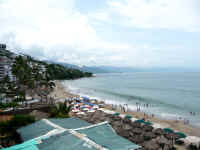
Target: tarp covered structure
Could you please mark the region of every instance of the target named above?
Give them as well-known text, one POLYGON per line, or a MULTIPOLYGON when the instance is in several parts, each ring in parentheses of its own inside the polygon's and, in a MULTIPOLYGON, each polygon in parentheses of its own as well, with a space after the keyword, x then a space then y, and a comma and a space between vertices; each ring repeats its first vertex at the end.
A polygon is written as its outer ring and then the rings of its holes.
POLYGON ((50 121, 64 128, 69 129, 74 129, 83 127, 91 125, 91 124, 87 122, 74 117, 73 118, 59 119, 47 119, 50 121))
POLYGON ((30 125, 24 127, 17 130, 18 133, 20 133, 22 140, 25 141, 30 140, 37 137, 41 136, 54 129, 55 129, 55 128, 47 124, 42 120, 38 121, 37 122, 30 125))
POLYGON ((133 143, 122 137, 118 136, 108 122, 99 123, 99 124, 92 125, 82 120, 75 118, 71 118, 67 119, 45 119, 37 122, 33 124, 19 129, 18 131, 22 136, 25 141, 24 143, 3 150, 61 150, 74 150, 72 149, 81 150, 95 150, 99 149, 104 150, 132 150, 137 149, 141 147, 133 143), (32 137, 34 139, 28 140, 30 139, 28 136, 32 137), (32 133, 25 133, 30 132, 32 133))

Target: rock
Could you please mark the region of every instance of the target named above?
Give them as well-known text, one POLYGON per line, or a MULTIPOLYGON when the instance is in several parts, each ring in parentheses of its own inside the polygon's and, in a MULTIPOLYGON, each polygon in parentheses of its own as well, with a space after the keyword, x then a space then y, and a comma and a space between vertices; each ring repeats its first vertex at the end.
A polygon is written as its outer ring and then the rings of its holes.
POLYGON ((50 117, 50 114, 40 111, 36 110, 35 110, 31 112, 30 115, 35 117, 35 120, 39 120, 50 117))

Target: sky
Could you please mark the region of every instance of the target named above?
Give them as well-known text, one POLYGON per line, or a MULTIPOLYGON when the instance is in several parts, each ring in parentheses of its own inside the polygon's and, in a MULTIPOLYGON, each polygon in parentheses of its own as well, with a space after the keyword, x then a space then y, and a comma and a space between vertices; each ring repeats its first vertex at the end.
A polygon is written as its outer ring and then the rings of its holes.
POLYGON ((0 43, 6 43, 9 49, 15 52, 25 53, 42 60, 51 60, 79 65, 98 66, 104 65, 113 66, 146 67, 173 67, 196 68, 200 68, 200 13, 199 9, 200 5, 200 0, 0 0, 0 43))

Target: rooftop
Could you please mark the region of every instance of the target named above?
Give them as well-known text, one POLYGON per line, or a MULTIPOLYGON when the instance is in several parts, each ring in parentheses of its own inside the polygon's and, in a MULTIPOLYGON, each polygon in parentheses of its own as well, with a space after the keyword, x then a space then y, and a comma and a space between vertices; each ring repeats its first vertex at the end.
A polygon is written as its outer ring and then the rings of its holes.
POLYGON ((27 149, 36 150, 70 150, 74 149, 79 150, 95 150, 99 149, 104 150, 132 150, 137 149, 141 147, 117 135, 113 129, 108 122, 103 122, 98 124, 92 125, 84 121, 77 118, 68 118, 66 119, 44 119, 39 121, 35 123, 19 129, 18 131, 21 135, 22 138, 25 142, 19 145, 4 149, 5 150, 29 150, 27 149))

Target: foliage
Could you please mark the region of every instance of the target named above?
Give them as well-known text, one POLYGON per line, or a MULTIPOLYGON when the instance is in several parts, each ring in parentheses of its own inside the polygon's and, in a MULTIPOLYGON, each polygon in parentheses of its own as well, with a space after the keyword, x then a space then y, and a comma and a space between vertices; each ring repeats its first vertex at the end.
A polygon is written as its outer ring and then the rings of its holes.
MULTIPOLYGON (((20 55, 16 57, 14 62, 12 66, 12 73, 16 80, 12 81, 11 82, 9 78, 7 75, 4 79, 0 84, 1 84, 3 88, 2 87, 1 93, 7 94, 5 95, 8 97, 12 97, 16 96, 19 98, 15 101, 25 101, 26 99, 26 94, 27 90, 32 91, 32 93, 37 93, 33 91, 41 87, 43 87, 43 91, 41 88, 38 92, 45 91, 43 92, 48 91, 48 88, 53 89, 53 88, 55 85, 51 80, 46 70, 44 64, 42 67, 41 63, 36 63, 32 57, 28 56, 22 56, 20 55)), ((47 94, 45 95, 48 95, 48 92, 46 92, 47 94)))
POLYGON ((1 103, 0 101, 0 109, 2 109, 14 107, 18 106, 17 102, 1 103))
POLYGON ((18 128, 29 124, 35 122, 35 118, 33 116, 27 115, 15 115, 11 120, 7 121, 1 121, 0 124, 0 133, 5 133, 11 130, 16 130, 18 128))
POLYGON ((3 81, 0 81, 0 86, 4 88, 0 88, 0 93, 4 93, 6 97, 10 97, 13 98, 16 96, 19 98, 15 100, 17 101, 26 101, 26 95, 27 91, 30 91, 31 96, 32 95, 36 94, 41 97, 41 99, 45 98, 47 101, 49 93, 52 91, 55 86, 53 80, 59 80, 76 79, 84 77, 91 77, 92 73, 87 72, 83 72, 77 69, 68 68, 58 64, 49 64, 43 61, 40 61, 35 59, 30 56, 26 55, 20 55, 15 58, 15 59, 12 66, 12 76, 13 74, 15 80, 13 81, 10 80, 9 76, 6 76, 3 81))
POLYGON ((58 118, 68 118, 69 117, 69 113, 71 110, 72 105, 71 107, 71 105, 67 106, 66 103, 59 103, 58 107, 54 106, 56 107, 52 108, 51 113, 51 117, 58 118))
POLYGON ((81 70, 70 68, 65 67, 59 64, 49 64, 47 65, 46 66, 47 70, 50 75, 50 77, 54 80, 63 80, 72 79, 76 79, 84 77, 91 77, 92 75, 92 73, 86 72, 81 71, 81 70))

